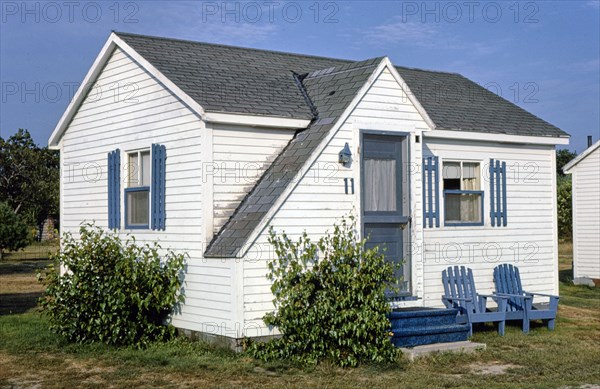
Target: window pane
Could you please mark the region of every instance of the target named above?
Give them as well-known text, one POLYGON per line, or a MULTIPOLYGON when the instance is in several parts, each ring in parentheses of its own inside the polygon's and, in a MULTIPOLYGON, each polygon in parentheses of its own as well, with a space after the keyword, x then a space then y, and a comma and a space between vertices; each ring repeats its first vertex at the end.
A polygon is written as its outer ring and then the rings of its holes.
POLYGON ((468 163, 464 162, 463 165, 463 190, 480 190, 480 178, 479 163, 468 163))
POLYGON ((462 194, 461 197, 461 220, 465 222, 475 222, 473 223, 481 222, 481 209, 480 207, 481 203, 480 199, 482 195, 476 194, 462 194))
POLYGON ((134 187, 138 186, 138 173, 139 169, 138 156, 137 152, 128 154, 128 187, 134 187))
POLYGON ((150 151, 146 151, 141 153, 142 162, 141 167, 141 173, 142 181, 140 186, 150 186, 150 174, 151 170, 150 155, 150 151))
POLYGON ((460 195, 452 194, 445 194, 445 200, 444 204, 445 208, 444 212, 445 216, 445 221, 450 222, 460 222, 460 195))
POLYGON ((461 176, 460 171, 460 163, 458 162, 444 162, 443 167, 443 178, 446 179, 460 179, 461 176))
POLYGON ((443 180, 444 190, 459 190, 461 189, 460 184, 460 179, 445 179, 443 180))
POLYGON ((149 191, 136 191, 134 192, 127 192, 126 198, 127 204, 127 224, 133 226, 144 226, 148 225, 149 221, 149 191))
POLYGON ((380 253, 384 255, 385 261, 394 265, 395 282, 390 286, 399 288, 401 293, 409 292, 410 270, 409 263, 404 248, 404 239, 409 239, 403 235, 407 229, 403 229, 401 225, 395 224, 370 224, 365 224, 365 232, 368 237, 365 247, 370 250, 375 247, 379 247, 380 253))
POLYGON ((396 211, 396 160, 390 159, 364 159, 364 175, 365 181, 364 185, 365 191, 365 212, 384 211, 396 211))
POLYGON ((444 218, 446 222, 455 223, 465 222, 466 223, 481 223, 481 194, 445 194, 445 198, 444 203, 445 207, 444 218))

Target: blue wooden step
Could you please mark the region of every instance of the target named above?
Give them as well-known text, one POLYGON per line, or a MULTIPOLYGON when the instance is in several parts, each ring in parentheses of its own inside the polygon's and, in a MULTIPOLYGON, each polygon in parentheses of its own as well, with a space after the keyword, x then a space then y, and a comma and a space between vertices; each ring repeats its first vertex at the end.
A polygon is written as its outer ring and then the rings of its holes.
POLYGON ((463 341, 467 341, 469 330, 469 324, 452 324, 450 325, 438 325, 436 326, 430 325, 423 327, 414 327, 392 330, 393 336, 391 340, 395 347, 413 347, 423 345, 438 343, 445 343, 463 341))
POLYGON ((407 308, 403 309, 397 309, 391 312, 388 316, 391 323, 392 330, 397 329, 414 327, 435 326, 449 325, 456 324, 458 310, 454 309, 419 308, 407 308))

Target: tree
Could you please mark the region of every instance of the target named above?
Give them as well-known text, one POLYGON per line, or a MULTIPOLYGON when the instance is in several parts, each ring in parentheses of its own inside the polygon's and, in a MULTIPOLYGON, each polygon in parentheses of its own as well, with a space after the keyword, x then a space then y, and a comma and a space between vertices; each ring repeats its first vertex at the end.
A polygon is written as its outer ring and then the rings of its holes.
POLYGON ((558 232, 559 238, 568 240, 572 239, 572 181, 566 177, 558 180, 557 191, 557 206, 558 228, 558 232))
POLYGON ((25 247, 30 243, 29 238, 30 236, 28 230, 27 224, 23 222, 19 216, 13 211, 9 205, 4 202, 0 202, 0 260, 2 260, 3 253, 5 250, 14 251, 25 247))
POLYGON ((577 154, 566 149, 561 149, 563 150, 557 150, 556 153, 556 165, 557 173, 559 177, 563 177, 566 175, 565 174, 562 169, 568 163, 574 158, 578 155, 577 154))
POLYGON ((21 219, 28 224, 40 226, 48 216, 58 216, 59 202, 59 171, 60 165, 58 152, 45 148, 41 148, 36 145, 27 130, 20 129, 6 140, 0 137, 0 201, 6 202, 21 219))
POLYGON ((564 166, 577 156, 577 154, 566 149, 556 151, 557 186, 557 207, 558 229, 558 235, 560 239, 572 240, 572 184, 570 175, 566 175, 563 171, 564 166))

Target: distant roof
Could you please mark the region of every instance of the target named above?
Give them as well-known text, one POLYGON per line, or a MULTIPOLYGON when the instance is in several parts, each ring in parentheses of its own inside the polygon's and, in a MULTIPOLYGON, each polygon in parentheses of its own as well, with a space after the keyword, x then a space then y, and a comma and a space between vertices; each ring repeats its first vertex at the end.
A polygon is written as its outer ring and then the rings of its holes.
POLYGON ((586 158, 593 152, 600 147, 600 140, 595 143, 582 152, 582 153, 572 160, 563 167, 563 172, 567 173, 571 173, 570 170, 580 162, 586 158))
MULTIPOLYGON (((237 47, 116 32, 118 36, 199 104, 208 112, 238 113, 302 119, 312 119, 313 115, 303 96, 294 83, 292 72, 302 74, 356 62, 346 60, 237 47)), ((397 70, 435 124, 437 129, 533 136, 562 137, 569 136, 565 132, 459 74, 416 69, 396 66, 397 70)))

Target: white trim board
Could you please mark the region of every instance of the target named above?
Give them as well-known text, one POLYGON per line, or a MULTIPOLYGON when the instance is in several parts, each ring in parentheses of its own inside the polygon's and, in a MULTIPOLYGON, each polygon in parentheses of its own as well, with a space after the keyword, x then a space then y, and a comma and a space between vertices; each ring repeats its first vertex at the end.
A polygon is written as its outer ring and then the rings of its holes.
POLYGON ((569 145, 569 138, 565 137, 554 137, 532 136, 511 135, 479 132, 443 130, 433 130, 435 131, 425 132, 422 134, 426 138, 436 138, 445 139, 464 140, 481 141, 505 143, 524 144, 557 145, 569 145))
POLYGON ((408 85, 401 76, 389 58, 385 56, 384 61, 385 61, 389 71, 401 88, 405 93, 410 101, 411 102, 427 124, 430 130, 434 130, 437 126, 435 124, 419 101, 415 96, 410 89, 408 85))
POLYGON ((255 127, 263 127, 287 129, 306 129, 312 120, 306 119, 299 119, 276 117, 227 113, 207 112, 204 117, 204 121, 212 123, 226 124, 243 125, 255 127))

